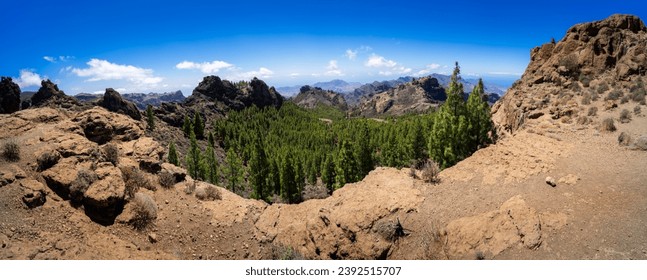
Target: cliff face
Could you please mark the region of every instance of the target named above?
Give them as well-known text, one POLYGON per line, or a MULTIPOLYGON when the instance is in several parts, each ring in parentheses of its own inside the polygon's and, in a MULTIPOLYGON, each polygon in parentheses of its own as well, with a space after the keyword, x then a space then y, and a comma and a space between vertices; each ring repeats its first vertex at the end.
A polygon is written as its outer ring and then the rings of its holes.
POLYGON ((317 87, 303 86, 300 90, 299 94, 293 98, 293 102, 297 105, 304 108, 314 108, 320 105, 335 107, 341 110, 347 110, 348 106, 345 99, 341 94, 328 90, 324 90, 317 87))
POLYGON ((637 84, 647 72, 647 28, 639 18, 629 15, 614 15, 604 20, 574 25, 559 42, 550 42, 531 50, 531 60, 524 74, 492 109, 493 119, 502 133, 513 133, 521 127, 528 118, 537 118, 545 114, 549 114, 556 119, 566 116, 573 118, 578 116, 577 102, 573 101, 573 96, 592 94, 605 94, 610 87, 623 91, 637 84))

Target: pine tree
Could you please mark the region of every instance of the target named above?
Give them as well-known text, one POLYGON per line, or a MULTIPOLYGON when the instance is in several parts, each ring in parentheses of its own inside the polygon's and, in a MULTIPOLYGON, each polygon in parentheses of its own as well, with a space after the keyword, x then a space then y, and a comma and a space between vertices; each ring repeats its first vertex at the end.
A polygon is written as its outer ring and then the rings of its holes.
POLYGON ((193 124, 191 121, 191 119, 186 115, 185 115, 183 124, 183 128, 182 128, 185 135, 185 136, 189 137, 191 131, 194 131, 193 124))
POLYGON ((343 140, 338 152, 335 164, 335 189, 338 189, 342 187, 347 183, 355 182, 357 177, 357 163, 352 152, 352 148, 351 144, 347 140, 343 140))
POLYGON ((195 134, 198 139, 203 139, 204 137, 204 128, 205 126, 199 113, 197 111, 194 115, 193 125, 195 134))
POLYGON ((410 158, 417 160, 424 158, 424 153, 425 141, 423 133, 423 128, 419 120, 415 120, 409 129, 408 137, 410 152, 410 158))
POLYGON ((218 184, 219 182, 218 167, 218 163, 215 152, 215 149, 213 145, 209 144, 205 152, 205 158, 204 156, 205 162, 205 176, 207 181, 213 184, 218 184))
POLYGON ((215 147, 215 137, 213 132, 211 130, 208 135, 208 144, 212 146, 213 147, 215 147))
POLYGON ((465 102, 463 96, 463 86, 460 82, 460 69, 457 62, 456 66, 451 77, 447 92, 447 99, 435 116, 433 128, 430 134, 428 145, 428 149, 431 157, 435 160, 444 168, 451 166, 465 157, 467 153, 466 145, 467 141, 468 122, 466 117, 465 102))
POLYGON ((202 161, 202 155, 199 147, 198 146, 195 134, 193 131, 191 131, 189 136, 190 140, 190 146, 185 160, 186 160, 187 171, 191 177, 197 180, 200 179, 204 179, 201 173, 201 167, 203 166, 202 161))
POLYGON ((334 189, 334 182, 335 176, 334 171, 335 173, 335 167, 334 162, 331 158, 330 155, 326 155, 321 168, 321 176, 323 184, 328 188, 330 194, 334 189))
POLYGON ((359 133, 356 137, 355 154, 357 161, 359 169, 358 178, 362 178, 370 172, 374 167, 374 163, 372 157, 372 153, 370 145, 370 136, 368 127, 365 121, 361 121, 359 129, 359 133))
POLYGON ((243 175, 242 162, 234 150, 230 148, 227 153, 226 159, 226 163, 224 175, 226 176, 228 182, 228 186, 229 190, 235 193, 237 189, 241 184, 243 179, 243 175))
POLYGON ((470 154, 476 151, 479 147, 490 143, 489 133, 492 129, 492 125, 490 113, 490 108, 484 98, 483 82, 480 78, 477 86, 475 86, 467 101, 468 127, 469 142, 468 145, 470 154))
POLYGON ((151 105, 148 105, 147 108, 146 112, 147 118, 148 130, 153 131, 155 128, 155 122, 154 117, 153 110, 151 105))
POLYGON ((267 199, 268 197, 269 187, 267 186, 268 168, 268 163, 267 158, 260 139, 257 139, 253 145, 253 149, 249 163, 249 177, 251 186, 254 191, 253 197, 257 199, 267 199))
POLYGON ((170 145, 169 143, 168 154, 168 162, 176 166, 179 166, 178 154, 177 153, 175 145, 173 141, 171 141, 170 145))
POLYGON ((297 186, 295 170, 292 155, 288 153, 285 158, 282 164, 280 172, 281 192, 281 197, 289 203, 297 202, 297 186))

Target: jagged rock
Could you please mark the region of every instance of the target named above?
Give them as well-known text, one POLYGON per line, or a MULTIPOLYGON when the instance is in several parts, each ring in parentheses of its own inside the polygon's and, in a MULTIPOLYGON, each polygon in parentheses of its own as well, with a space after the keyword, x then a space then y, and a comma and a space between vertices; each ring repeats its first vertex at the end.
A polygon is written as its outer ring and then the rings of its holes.
POLYGON ((425 77, 407 83, 398 85, 397 87, 388 89, 387 91, 368 96, 362 97, 358 106, 359 114, 365 116, 372 116, 384 114, 393 115, 401 115, 409 113, 420 113, 428 111, 431 108, 437 106, 446 99, 446 94, 444 88, 442 88, 437 79, 432 77, 425 77))
POLYGON ((44 185, 38 181, 31 179, 27 179, 29 180, 24 180, 20 183, 23 188, 25 188, 25 192, 22 198, 23 203, 30 208, 34 208, 43 205, 46 201, 46 196, 47 192, 44 185))
POLYGON ((226 80, 222 80, 217 76, 206 76, 194 90, 191 98, 186 102, 190 102, 200 95, 205 96, 213 100, 224 103, 228 108, 236 110, 241 110, 247 107, 254 105, 260 108, 268 106, 280 107, 283 102, 283 97, 277 93, 274 87, 270 88, 261 80, 255 78, 250 82, 237 86, 226 80))
POLYGON ((8 114, 16 112, 20 109, 20 96, 21 92, 20 88, 17 84, 12 81, 12 78, 8 77, 1 77, 0 86, 0 114, 8 114))
POLYGON ((335 107, 343 111, 348 109, 348 106, 344 98, 341 94, 331 91, 327 91, 317 87, 303 86, 300 90, 299 94, 293 98, 293 102, 297 105, 304 108, 314 108, 320 105, 327 106, 335 107))
MULTIPOLYGON (((59 90, 58 86, 49 80, 43 80, 39 89, 31 98, 31 106, 38 107, 43 107, 48 106, 66 108, 66 109, 76 107, 84 107, 74 98, 66 95, 63 91, 59 90)), ((27 109, 23 107, 22 109, 27 109)))
MULTIPOLYGON (((576 25, 570 28, 562 40, 556 43, 548 43, 531 50, 529 65, 520 80, 516 82, 492 109, 492 118, 500 135, 513 133, 522 127, 531 116, 537 116, 538 111, 546 112, 545 107, 554 108, 564 106, 565 96, 579 95, 585 87, 596 86, 609 80, 616 88, 633 85, 637 77, 647 75, 647 29, 639 18, 629 15, 613 15, 604 20, 576 25), (537 99, 542 100, 541 104, 535 103, 537 99)), ((604 106, 609 109, 617 107, 616 103, 610 100, 604 106)), ((553 119, 559 119, 565 114, 553 114, 553 119)))
POLYGON ((114 222, 116 216, 123 210, 125 191, 126 187, 122 177, 121 172, 118 168, 111 166, 101 166, 95 171, 99 179, 92 184, 85 193, 83 200, 83 204, 87 215, 93 220, 103 224, 110 224, 114 222))
POLYGON ((111 88, 107 88, 103 97, 96 104, 107 109, 112 112, 123 114, 127 115, 136 120, 141 120, 141 114, 137 108, 134 103, 124 100, 118 92, 111 88))
POLYGON ((174 92, 162 93, 150 93, 146 94, 142 93, 130 93, 122 94, 123 98, 134 103, 138 109, 142 110, 146 110, 148 105, 155 106, 160 106, 164 102, 171 102, 180 103, 185 100, 185 98, 182 91, 178 91, 174 92))

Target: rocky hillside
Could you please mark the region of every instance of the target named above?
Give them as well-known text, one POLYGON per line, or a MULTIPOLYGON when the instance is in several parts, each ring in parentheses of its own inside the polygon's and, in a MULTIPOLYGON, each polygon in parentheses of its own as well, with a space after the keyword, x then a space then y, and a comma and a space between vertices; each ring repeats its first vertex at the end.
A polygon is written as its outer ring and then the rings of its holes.
POLYGON ((643 22, 635 16, 621 15, 614 15, 604 20, 574 25, 559 42, 550 42, 530 50, 531 61, 522 77, 493 108, 493 119, 499 126, 500 133, 514 133, 530 120, 541 121, 545 119, 559 120, 565 123, 577 122, 586 123, 593 121, 589 107, 600 107, 606 111, 611 110, 629 101, 644 102, 645 91, 643 80, 647 72, 647 30, 643 22))
POLYGON ((420 113, 428 111, 431 108, 437 106, 446 99, 445 89, 439 84, 437 79, 428 77, 418 79, 414 79, 410 82, 402 84, 394 88, 389 89, 383 92, 363 96, 356 109, 356 114, 364 116, 391 115, 401 115, 409 113, 420 113))
MULTIPOLYGON (((575 25, 560 42, 532 50, 533 60, 523 78, 492 108, 501 132, 507 134, 496 143, 480 150, 458 164, 440 172, 438 180, 432 183, 417 179, 424 176, 420 170, 376 168, 360 182, 347 184, 325 199, 313 199, 292 205, 245 199, 220 187, 193 180, 183 169, 164 162, 166 147, 145 133, 145 121, 99 107, 87 108, 63 105, 65 98, 52 84, 44 82, 39 101, 47 105, 0 115, 0 259, 260 259, 283 258, 329 259, 647 259, 647 188, 647 171, 647 130, 644 51, 645 37, 645 26, 636 17, 616 15, 599 22, 575 25), (591 55, 578 58, 576 66, 558 63, 578 49, 582 55, 590 44, 581 42, 583 34, 595 39, 591 55), (596 43, 605 48, 597 49, 605 62, 597 65, 596 43), (537 56, 546 48, 545 56, 537 56)), ((190 99, 202 109, 218 110, 223 104, 246 103, 239 99, 223 101, 230 84, 208 77, 190 99)), ((168 107, 180 110, 198 109, 190 103, 168 107)), ((179 129, 160 123, 168 136, 179 129)), ((417 85, 410 94, 428 94, 417 85)), ((242 84, 234 86, 254 91, 255 86, 242 84)), ((430 78, 433 88, 442 88, 430 78)))
POLYGON ((347 110, 348 107, 343 95, 330 90, 324 90, 318 87, 304 86, 300 88, 299 94, 295 96, 292 100, 295 104, 303 108, 311 109, 321 105, 326 106, 335 107, 343 111, 347 110))
POLYGON ((123 98, 134 103, 141 111, 146 110, 148 105, 156 106, 160 106, 164 102, 175 102, 180 103, 186 98, 180 90, 174 92, 160 93, 129 93, 123 94, 123 98))

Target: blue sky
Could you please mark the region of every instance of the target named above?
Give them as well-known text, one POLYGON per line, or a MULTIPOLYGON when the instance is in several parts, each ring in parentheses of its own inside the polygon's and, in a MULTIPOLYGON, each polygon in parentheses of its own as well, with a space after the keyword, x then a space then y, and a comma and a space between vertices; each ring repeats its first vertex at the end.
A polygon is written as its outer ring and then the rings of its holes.
POLYGON ((569 27, 577 23, 603 19, 614 13, 628 13, 647 19, 647 5, 637 0, 617 1, 541 1, 528 4, 521 1, 316 1, 139 1, 5 1, 0 17, 3 42, 0 48, 0 75, 14 77, 25 91, 37 89, 41 78, 50 78, 69 94, 81 92, 103 92, 106 87, 112 87, 122 92, 181 91, 188 95, 204 75, 216 75, 232 80, 249 79, 256 76, 275 86, 296 85, 336 79, 363 82, 390 79, 408 75, 419 76, 431 73, 449 73, 454 61, 459 61, 464 76, 478 76, 508 85, 523 72, 528 63, 530 49, 554 38, 560 40, 569 27))

